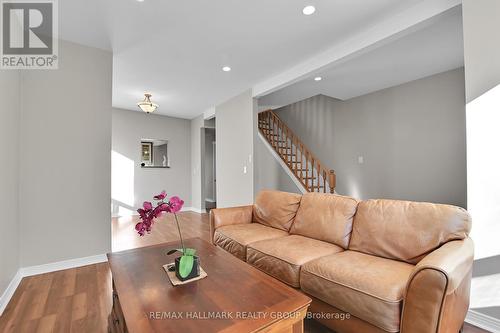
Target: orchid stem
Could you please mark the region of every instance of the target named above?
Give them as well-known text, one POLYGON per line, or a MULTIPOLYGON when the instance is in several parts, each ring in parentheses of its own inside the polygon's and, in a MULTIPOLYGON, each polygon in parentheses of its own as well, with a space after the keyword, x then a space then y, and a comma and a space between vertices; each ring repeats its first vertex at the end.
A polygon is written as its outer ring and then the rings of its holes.
POLYGON ((186 249, 184 245, 184 243, 181 232, 180 227, 177 216, 174 212, 174 218, 175 216, 176 223, 180 238, 181 244, 181 246, 183 250, 183 255, 187 254, 186 253, 186 249))

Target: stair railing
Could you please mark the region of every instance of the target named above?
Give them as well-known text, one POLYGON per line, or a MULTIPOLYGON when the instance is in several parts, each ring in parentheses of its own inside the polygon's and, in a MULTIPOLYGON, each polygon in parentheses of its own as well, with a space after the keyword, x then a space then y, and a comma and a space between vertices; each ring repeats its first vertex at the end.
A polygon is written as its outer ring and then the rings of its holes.
POLYGON ((295 133, 280 119, 276 113, 271 110, 258 113, 258 126, 260 131, 269 143, 295 176, 308 192, 322 192, 326 193, 328 188, 330 193, 334 193, 336 182, 336 176, 334 170, 326 168, 324 164, 309 150, 295 133))

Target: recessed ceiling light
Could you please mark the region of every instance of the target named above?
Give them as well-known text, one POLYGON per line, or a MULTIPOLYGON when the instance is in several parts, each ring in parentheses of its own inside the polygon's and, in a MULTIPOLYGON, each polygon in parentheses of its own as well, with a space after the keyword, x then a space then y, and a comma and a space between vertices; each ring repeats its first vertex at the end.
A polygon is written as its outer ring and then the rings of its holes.
POLYGON ((231 71, 231 67, 227 66, 223 66, 225 67, 222 67, 222 69, 224 72, 228 72, 231 71))
POLYGON ((303 8, 303 14, 306 15, 312 15, 315 11, 316 10, 314 6, 310 5, 303 8))
POLYGON ((137 2, 144 2, 144 0, 137 0, 137 2))
POLYGON ((322 77, 320 76, 316 77, 313 79, 316 81, 321 81, 322 79, 322 77))

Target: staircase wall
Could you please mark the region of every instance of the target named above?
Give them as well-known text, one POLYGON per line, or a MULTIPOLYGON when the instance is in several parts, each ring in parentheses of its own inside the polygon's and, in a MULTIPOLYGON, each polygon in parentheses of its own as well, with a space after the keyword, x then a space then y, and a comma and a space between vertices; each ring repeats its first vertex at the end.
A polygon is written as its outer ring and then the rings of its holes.
POLYGON ((291 177, 280 164, 278 160, 273 155, 261 138, 255 141, 254 149, 255 161, 255 179, 254 183, 255 193, 265 189, 277 190, 296 193, 301 193, 301 191, 293 181, 291 177))
POLYGON ((460 68, 408 83, 344 101, 321 95, 275 110, 279 116, 324 163, 335 170, 337 175, 337 193, 362 198, 387 198, 447 203, 466 207, 465 108, 464 71, 460 68), (363 156, 364 164, 358 163, 358 156, 363 156))

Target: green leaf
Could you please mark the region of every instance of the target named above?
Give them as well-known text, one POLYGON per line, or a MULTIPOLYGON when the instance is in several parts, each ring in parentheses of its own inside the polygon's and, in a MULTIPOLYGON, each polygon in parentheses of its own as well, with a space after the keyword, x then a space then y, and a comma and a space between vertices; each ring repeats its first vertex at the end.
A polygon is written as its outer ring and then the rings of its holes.
POLYGON ((186 278, 191 272, 193 268, 194 260, 194 256, 184 255, 180 257, 179 268, 179 273, 182 278, 186 278))
POLYGON ((190 256, 194 256, 196 252, 196 249, 190 248, 186 248, 186 253, 183 254, 190 256))

